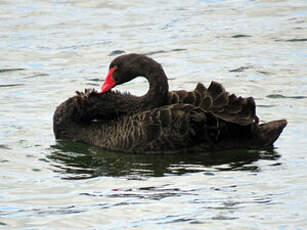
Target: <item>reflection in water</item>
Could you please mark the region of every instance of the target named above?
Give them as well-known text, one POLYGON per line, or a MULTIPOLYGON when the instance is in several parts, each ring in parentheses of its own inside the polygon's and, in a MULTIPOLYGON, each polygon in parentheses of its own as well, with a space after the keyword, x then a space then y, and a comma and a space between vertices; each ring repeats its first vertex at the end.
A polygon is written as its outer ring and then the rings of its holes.
POLYGON ((257 171, 260 169, 255 165, 250 164, 260 159, 267 159, 274 160, 280 157, 274 150, 239 150, 217 151, 193 154, 174 154, 170 155, 138 154, 130 154, 111 152, 88 145, 66 141, 61 141, 52 147, 51 154, 47 157, 55 162, 56 171, 65 175, 64 179, 84 179, 102 176, 127 176, 136 178, 140 176, 163 176, 171 174, 179 175, 184 173, 199 172, 211 173, 216 171, 227 170, 242 170, 257 171))

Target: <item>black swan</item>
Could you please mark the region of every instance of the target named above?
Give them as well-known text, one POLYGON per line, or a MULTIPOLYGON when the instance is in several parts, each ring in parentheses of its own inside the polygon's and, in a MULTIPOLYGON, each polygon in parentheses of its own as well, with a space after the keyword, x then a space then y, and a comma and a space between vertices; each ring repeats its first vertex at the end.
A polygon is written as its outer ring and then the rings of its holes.
POLYGON ((134 153, 176 153, 202 151, 214 149, 245 148, 256 148, 271 147, 287 124, 287 120, 278 120, 258 125, 258 118, 255 111, 255 103, 253 97, 243 98, 226 92, 221 84, 214 82, 207 88, 199 82, 193 91, 169 91, 166 74, 159 63, 146 56, 138 54, 125 54, 116 58, 111 62, 108 74, 99 92, 93 89, 87 89, 68 99, 58 106, 53 116, 53 126, 56 139, 72 140, 98 146, 111 150, 134 153), (110 90, 115 86, 129 81, 139 76, 144 76, 149 82, 149 91, 143 96, 139 97, 126 93, 110 90))

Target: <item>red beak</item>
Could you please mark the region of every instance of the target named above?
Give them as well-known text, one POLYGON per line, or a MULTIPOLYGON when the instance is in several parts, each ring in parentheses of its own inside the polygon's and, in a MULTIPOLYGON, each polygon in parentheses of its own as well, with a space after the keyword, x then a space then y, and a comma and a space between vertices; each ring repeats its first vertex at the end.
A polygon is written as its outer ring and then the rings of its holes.
POLYGON ((114 71, 117 69, 117 66, 115 66, 111 68, 108 73, 106 78, 99 91, 97 92, 99 93, 103 93, 108 91, 116 85, 115 81, 113 80, 113 76, 112 76, 114 71))

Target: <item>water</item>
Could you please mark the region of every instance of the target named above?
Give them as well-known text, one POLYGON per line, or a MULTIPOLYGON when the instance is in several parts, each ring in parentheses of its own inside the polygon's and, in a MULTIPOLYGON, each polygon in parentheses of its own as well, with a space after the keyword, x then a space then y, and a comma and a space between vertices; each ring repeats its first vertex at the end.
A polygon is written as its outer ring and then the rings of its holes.
MULTIPOLYGON (((0 1, 0 178, 0 229, 243 229, 305 229, 307 225, 306 169, 307 101, 307 6, 305 0, 267 1, 238 0, 168 1, 117 1, 20 0, 16 1, 0 1), (191 155, 147 156, 105 152, 95 147, 67 142, 56 143, 52 130, 52 116, 56 106, 79 90, 89 87, 98 88, 107 72, 108 65, 116 55, 129 52, 147 53, 162 64, 168 76, 171 90, 192 89, 199 80, 207 85, 212 79, 223 83, 227 90, 243 96, 254 96, 258 105, 257 112, 263 122, 287 117, 289 124, 277 142, 273 151, 251 151, 241 150, 191 155)), ((146 92, 148 85, 142 78, 118 88, 140 95, 146 92)))

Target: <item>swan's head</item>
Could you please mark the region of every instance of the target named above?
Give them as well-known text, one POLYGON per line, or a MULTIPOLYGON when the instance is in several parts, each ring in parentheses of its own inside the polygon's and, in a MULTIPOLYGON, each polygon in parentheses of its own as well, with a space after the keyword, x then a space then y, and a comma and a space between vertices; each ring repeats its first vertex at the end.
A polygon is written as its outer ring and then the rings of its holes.
POLYGON ((109 71, 98 93, 103 93, 108 91, 117 85, 119 85, 128 82, 133 79, 139 76, 143 76, 146 77, 152 68, 152 67, 161 68, 159 64, 152 59, 144 55, 140 54, 126 54, 118 57, 114 59, 111 63, 109 67, 109 71))

